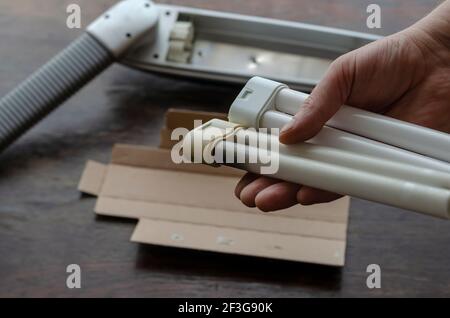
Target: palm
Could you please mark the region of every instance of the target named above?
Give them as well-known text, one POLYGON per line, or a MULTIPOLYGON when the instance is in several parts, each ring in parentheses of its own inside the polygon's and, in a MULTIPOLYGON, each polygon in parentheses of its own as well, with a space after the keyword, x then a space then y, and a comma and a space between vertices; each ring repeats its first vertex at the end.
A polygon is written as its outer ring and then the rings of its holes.
POLYGON ((389 116, 430 128, 450 133, 450 114, 449 110, 450 92, 450 83, 444 80, 443 77, 450 78, 450 69, 446 70, 440 69, 426 77, 423 81, 414 88, 410 90, 400 99, 393 104, 386 113, 389 116))

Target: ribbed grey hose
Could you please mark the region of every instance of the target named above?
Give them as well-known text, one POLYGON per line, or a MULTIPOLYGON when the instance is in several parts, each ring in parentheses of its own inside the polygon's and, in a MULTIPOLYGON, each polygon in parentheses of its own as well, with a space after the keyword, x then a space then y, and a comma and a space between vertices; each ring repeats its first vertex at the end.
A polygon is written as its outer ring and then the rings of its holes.
POLYGON ((89 34, 85 33, 52 59, 35 72, 19 85, 0 100, 0 152, 40 120, 71 96, 107 67, 114 62, 114 57, 105 47, 89 34))

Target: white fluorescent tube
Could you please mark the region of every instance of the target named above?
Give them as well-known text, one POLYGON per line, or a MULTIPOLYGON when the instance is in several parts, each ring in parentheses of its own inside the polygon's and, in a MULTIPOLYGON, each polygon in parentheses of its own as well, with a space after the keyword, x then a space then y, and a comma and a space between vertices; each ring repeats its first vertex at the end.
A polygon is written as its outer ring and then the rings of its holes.
MULTIPOLYGON (((281 153, 279 157, 279 169, 272 177, 287 181, 301 184, 337 193, 344 194, 379 202, 443 218, 449 218, 450 194, 449 190, 377 174, 345 167, 281 153)), ((237 144, 231 141, 221 141, 215 144, 215 159, 219 162, 226 156, 234 156, 239 155, 248 157, 259 150, 242 144, 237 144)), ((255 163, 247 164, 224 163, 224 164, 255 173, 260 173, 263 164, 255 163)))
MULTIPOLYGON (((354 152, 358 154, 370 156, 401 162, 420 167, 427 168, 450 173, 450 164, 396 147, 388 145, 343 131, 330 127, 324 126, 322 130, 313 138, 307 141, 309 143, 331 147, 354 152)), ((266 128, 281 128, 290 121, 292 120, 292 116, 282 112, 269 110, 262 115, 259 127, 266 128)))
MULTIPOLYGON (((450 162, 450 135, 445 133, 426 128, 370 112, 348 106, 342 106, 339 110, 327 123, 326 125, 343 130, 365 137, 431 157, 448 162, 450 162)), ((275 98, 275 109, 294 116, 309 95, 295 91, 288 88, 282 88, 277 94, 275 98)))
POLYGON ((391 205, 443 218, 450 218, 450 174, 384 159, 370 157, 339 149, 304 143, 288 146, 279 144, 277 135, 268 135, 253 129, 245 129, 237 124, 214 119, 193 130, 183 139, 183 155, 190 160, 199 154, 203 162, 223 164, 259 174, 265 171, 270 172, 271 177, 316 188, 391 205))
POLYGON ((373 158, 356 153, 345 151, 339 149, 303 143, 288 146, 278 143, 278 136, 259 133, 253 130, 240 130, 235 133, 235 142, 243 144, 250 140, 257 141, 262 139, 271 138, 271 144, 277 143, 280 154, 299 157, 306 159, 327 163, 385 176, 442 188, 450 189, 450 174, 441 172, 427 168, 422 168, 407 164, 377 158, 373 158))

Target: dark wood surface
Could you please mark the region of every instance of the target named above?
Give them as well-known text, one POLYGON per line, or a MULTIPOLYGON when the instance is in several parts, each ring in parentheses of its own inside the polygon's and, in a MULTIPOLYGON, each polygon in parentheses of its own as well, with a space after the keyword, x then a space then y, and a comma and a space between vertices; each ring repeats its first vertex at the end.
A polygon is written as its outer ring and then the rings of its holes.
MULTIPOLYGON (((95 199, 79 195, 76 186, 86 160, 91 159, 107 162, 114 142, 156 145, 164 113, 170 107, 225 111, 239 89, 238 87, 158 77, 116 65, 109 69, 0 156, 0 296, 135 296, 139 297, 174 296, 188 297, 217 296, 277 297, 350 296, 450 296, 450 223, 400 210, 359 200, 352 201, 346 266, 342 269, 303 264, 140 245, 129 242, 135 222, 96 217, 93 213, 95 199), (370 291, 366 286, 366 266, 372 263, 380 264, 382 271, 382 289, 370 291), (72 262, 82 267, 82 288, 77 290, 66 289, 66 266, 72 262)), ((4 94, 80 34, 81 30, 70 30, 65 27, 66 5, 73 1, 47 0, 0 0, 0 95, 4 94)), ((373 1, 344 0, 253 0, 249 1, 233 0, 183 0, 165 2, 314 23, 366 32, 365 21, 365 7, 373 1)), ((377 33, 390 34, 408 26, 436 5, 439 0, 379 0, 383 13, 383 28, 377 33)), ((82 7, 83 27, 112 4, 112 0, 76 0, 82 7)))

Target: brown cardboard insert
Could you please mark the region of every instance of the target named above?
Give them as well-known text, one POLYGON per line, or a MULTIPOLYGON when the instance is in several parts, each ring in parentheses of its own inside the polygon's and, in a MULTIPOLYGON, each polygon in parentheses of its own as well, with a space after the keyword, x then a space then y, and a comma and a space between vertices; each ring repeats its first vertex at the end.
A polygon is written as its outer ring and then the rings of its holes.
MULTIPOLYGON (((174 164, 171 159, 170 149, 160 149, 141 146, 117 145, 113 149, 111 163, 104 165, 89 161, 79 184, 80 191, 99 196, 94 211, 102 215, 140 219, 131 240, 136 242, 226 253, 238 254, 340 266, 344 266, 349 199, 344 198, 332 203, 308 207, 296 206, 277 213, 265 213, 244 206, 233 194, 234 186, 244 172, 223 166, 216 168, 204 165, 188 164, 174 164)), ((180 124, 187 126, 191 125, 182 121, 184 112, 171 110, 166 120, 166 130, 172 129, 180 124)), ((195 118, 195 114, 189 113, 189 120, 195 118)), ((201 113, 202 118, 207 120, 207 114, 201 113)), ((161 144, 171 144, 166 140, 162 140, 161 144)))

